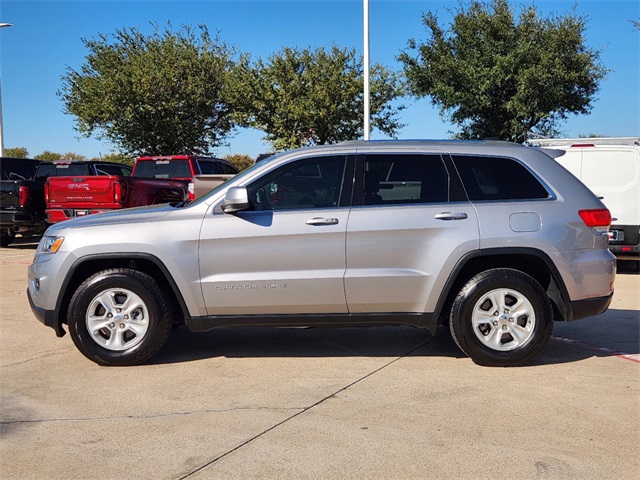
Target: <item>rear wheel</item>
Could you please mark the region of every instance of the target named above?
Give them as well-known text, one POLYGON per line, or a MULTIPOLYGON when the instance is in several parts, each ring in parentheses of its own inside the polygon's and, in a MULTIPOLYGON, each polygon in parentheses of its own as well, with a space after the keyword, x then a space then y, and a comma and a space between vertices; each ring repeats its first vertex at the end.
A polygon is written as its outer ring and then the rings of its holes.
POLYGON ((15 233, 9 228, 3 228, 0 232, 0 247, 5 247, 9 245, 14 239, 15 237, 15 233))
POLYGON ((493 269, 481 273, 469 280, 458 294, 451 309, 450 326, 453 338, 462 351, 471 357, 474 362, 486 366, 514 366, 528 362, 538 354, 550 338, 553 326, 553 316, 551 304, 544 290, 536 280, 520 271, 508 269, 493 269))
POLYGON ((165 343, 172 328, 172 306, 153 278, 146 274, 135 270, 121 269, 111 269, 97 273, 86 280, 79 286, 71 300, 67 316, 70 334, 77 348, 89 359, 101 365, 125 366, 139 364, 149 359, 158 352, 165 343))

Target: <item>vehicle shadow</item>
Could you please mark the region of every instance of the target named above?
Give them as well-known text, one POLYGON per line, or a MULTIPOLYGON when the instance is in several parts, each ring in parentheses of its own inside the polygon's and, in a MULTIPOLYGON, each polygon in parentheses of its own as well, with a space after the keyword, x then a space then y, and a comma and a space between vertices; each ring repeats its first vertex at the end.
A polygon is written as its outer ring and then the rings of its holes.
MULTIPOLYGON (((165 347, 151 360, 150 364, 166 364, 196 361, 216 357, 239 358, 280 357, 305 358, 342 357, 398 357, 407 356, 465 358, 446 329, 440 328, 434 336, 426 330, 405 326, 388 326, 384 327, 344 328, 309 328, 305 329, 261 327, 222 328, 203 333, 192 334, 185 328, 175 329, 165 347)), ((540 354, 527 367, 576 362, 594 357, 609 357, 623 354, 640 355, 639 322, 637 311, 611 310, 602 316, 571 323, 556 323, 552 339, 540 354), (604 322, 608 328, 603 329, 604 322)))
POLYGON ((35 236, 23 237, 19 236, 14 239, 7 247, 2 247, 4 248, 16 250, 35 250, 40 240, 41 236, 35 236))

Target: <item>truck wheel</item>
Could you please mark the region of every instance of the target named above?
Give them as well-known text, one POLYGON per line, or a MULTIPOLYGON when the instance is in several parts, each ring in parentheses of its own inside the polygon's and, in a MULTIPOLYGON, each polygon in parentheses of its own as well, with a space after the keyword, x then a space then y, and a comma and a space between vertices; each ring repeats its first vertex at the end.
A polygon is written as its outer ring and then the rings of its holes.
POLYGON ((101 365, 112 366, 122 366, 139 364, 149 359, 158 352, 165 343, 171 330, 173 321, 171 303, 163 293, 155 280, 147 274, 134 270, 117 268, 101 271, 86 279, 78 288, 71 299, 67 317, 70 334, 76 346, 87 358, 101 365))
POLYGON ((478 274, 468 281, 455 298, 451 311, 450 326, 453 338, 461 350, 472 358, 475 363, 486 366, 516 366, 530 361, 541 351, 551 336, 553 325, 553 316, 551 304, 545 292, 539 283, 531 277, 517 270, 505 269, 493 269, 478 274))
POLYGON ((5 228, 0 231, 0 247, 5 247, 9 245, 14 239, 15 238, 15 234, 12 230, 8 228, 5 228))

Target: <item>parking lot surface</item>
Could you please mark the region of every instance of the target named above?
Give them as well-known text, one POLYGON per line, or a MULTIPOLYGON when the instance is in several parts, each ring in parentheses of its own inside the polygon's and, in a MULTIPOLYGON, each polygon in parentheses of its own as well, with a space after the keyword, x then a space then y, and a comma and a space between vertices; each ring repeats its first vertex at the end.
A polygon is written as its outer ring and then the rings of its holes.
POLYGON ((639 479, 640 475, 640 276, 621 263, 613 303, 604 315, 571 323, 556 323, 552 341, 530 365, 516 368, 484 368, 463 357, 447 333, 435 334, 408 327, 349 329, 287 329, 265 328, 222 329, 199 335, 177 328, 165 348, 148 364, 136 367, 98 367, 78 353, 68 335, 61 339, 32 316, 26 296, 27 267, 35 252, 35 242, 19 241, 0 252, 0 477, 4 479, 318 479, 564 479, 639 479))

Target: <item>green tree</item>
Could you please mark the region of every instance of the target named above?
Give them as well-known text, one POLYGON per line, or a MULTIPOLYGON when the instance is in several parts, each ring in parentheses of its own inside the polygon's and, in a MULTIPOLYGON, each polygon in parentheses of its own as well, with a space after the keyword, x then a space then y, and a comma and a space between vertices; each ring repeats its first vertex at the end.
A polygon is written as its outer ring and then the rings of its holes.
POLYGON ((464 138, 482 138, 493 137, 520 142, 525 141, 529 132, 550 136, 557 134, 561 123, 570 114, 585 114, 591 112, 593 99, 607 70, 600 61, 600 52, 587 47, 583 36, 587 19, 576 14, 575 10, 566 15, 541 18, 534 6, 523 6, 517 18, 515 8, 506 0, 494 0, 484 3, 475 0, 468 4, 461 3, 448 30, 441 27, 436 14, 430 12, 423 15, 423 22, 430 36, 423 44, 411 39, 406 50, 400 54, 411 93, 419 97, 430 96, 433 104, 439 106, 442 116, 461 128, 457 136, 464 138))
POLYGON ((244 154, 233 154, 227 155, 224 158, 231 163, 240 171, 242 171, 254 165, 255 161, 251 156, 244 154))
POLYGON ((34 159, 45 161, 55 161, 60 160, 63 158, 62 154, 46 150, 45 151, 39 154, 34 156, 34 159))
POLYGON ((208 154, 212 147, 221 145, 234 126, 231 115, 234 108, 227 100, 226 90, 233 74, 235 50, 209 35, 205 26, 195 29, 187 25, 175 33, 169 24, 162 33, 155 24, 153 34, 146 35, 136 28, 118 30, 111 36, 101 34, 95 39, 81 39, 89 52, 79 70, 68 67, 58 94, 63 100, 66 112, 76 117, 75 129, 84 135, 108 139, 127 155, 208 154))
POLYGON ((46 161, 69 160, 87 160, 87 156, 73 152, 69 152, 62 154, 46 150, 45 151, 33 157, 35 159, 46 161))
POLYGON ((4 149, 4 155, 5 157, 14 158, 28 158, 29 154, 27 148, 23 147, 17 147, 13 148, 8 148, 4 149))
MULTIPOLYGON (((334 45, 329 51, 323 48, 301 50, 287 47, 270 57, 266 63, 260 58, 253 68, 244 73, 250 79, 238 83, 245 90, 240 93, 251 100, 251 104, 243 120, 244 125, 264 130, 267 139, 277 150, 294 148, 306 145, 332 143, 360 138, 363 134, 363 63, 353 49, 342 49, 334 45)), ((397 119, 397 114, 403 107, 392 102, 403 94, 396 74, 376 63, 371 70, 371 100, 372 126, 389 136, 394 136, 401 125, 397 119)))

